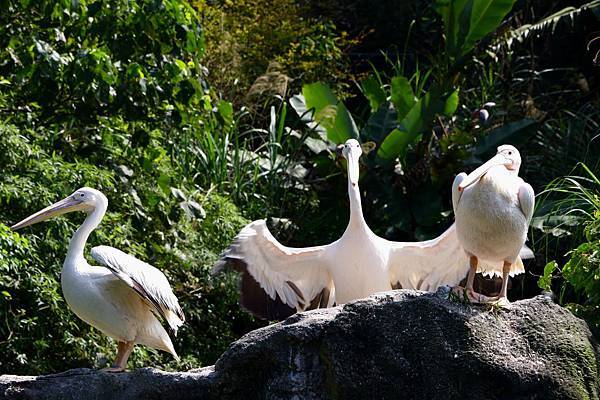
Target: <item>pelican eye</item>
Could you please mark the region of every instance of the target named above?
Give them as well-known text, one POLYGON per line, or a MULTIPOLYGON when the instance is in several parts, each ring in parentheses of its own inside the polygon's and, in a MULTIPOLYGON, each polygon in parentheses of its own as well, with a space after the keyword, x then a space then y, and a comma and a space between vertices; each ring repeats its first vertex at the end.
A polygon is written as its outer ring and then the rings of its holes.
POLYGON ((510 151, 509 150, 508 155, 512 155, 512 151, 510 151))
POLYGON ((86 194, 82 193, 81 192, 80 197, 84 197, 85 195, 86 194))

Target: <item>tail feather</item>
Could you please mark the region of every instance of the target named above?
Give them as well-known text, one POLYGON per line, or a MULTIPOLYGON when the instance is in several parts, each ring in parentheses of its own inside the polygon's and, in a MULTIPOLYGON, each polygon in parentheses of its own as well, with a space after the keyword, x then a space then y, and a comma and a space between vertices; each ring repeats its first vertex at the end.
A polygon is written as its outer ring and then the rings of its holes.
POLYGON ((176 352, 170 337, 166 330, 151 312, 148 318, 143 325, 142 329, 139 331, 135 341, 139 343, 156 349, 165 351, 173 355, 176 360, 180 360, 176 352))
MULTIPOLYGON (((479 260, 477 272, 481 273, 483 276, 491 278, 496 277, 502 277, 503 263, 501 262, 497 263, 493 263, 483 260, 479 260)), ((525 272, 524 263, 519 255, 516 260, 512 265, 509 274, 511 277, 525 272)))
POLYGON ((179 328, 184 322, 180 317, 170 310, 166 310, 165 315, 167 322, 173 333, 176 336, 179 328))

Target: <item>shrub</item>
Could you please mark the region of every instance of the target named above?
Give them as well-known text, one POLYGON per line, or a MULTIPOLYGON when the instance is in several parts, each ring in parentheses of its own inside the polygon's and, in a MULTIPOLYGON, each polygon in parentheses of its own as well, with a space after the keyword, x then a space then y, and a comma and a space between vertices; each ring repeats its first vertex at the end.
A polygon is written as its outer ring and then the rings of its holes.
MULTIPOLYGON (((339 32, 329 19, 322 17, 308 16, 306 8, 293 0, 269 0, 211 1, 198 0, 193 3, 203 15, 202 22, 205 29, 206 41, 206 55, 204 62, 210 72, 210 83, 227 98, 241 100, 246 96, 253 82, 260 76, 266 73, 270 63, 276 61, 281 67, 281 72, 295 80, 292 84, 295 89, 299 88, 300 80, 308 81, 322 78, 335 85, 336 90, 346 93, 350 76, 348 58, 346 52, 356 42, 344 32, 339 32)), ((286 94, 272 91, 271 93, 286 94)))
POLYGON ((169 368, 190 368, 213 362, 230 342, 257 324, 238 307, 235 283, 226 280, 211 284, 208 269, 246 221, 227 197, 229 176, 205 179, 197 153, 211 154, 205 138, 236 130, 231 104, 214 98, 205 85, 199 63, 203 48, 198 15, 186 2, 181 0, 143 1, 116 0, 107 2, 91 1, 69 2, 5 2, 0 37, 0 158, 0 241, 1 299, 0 320, 7 321, 0 329, 3 350, 0 355, 0 372, 43 374, 77 366, 95 366, 114 356, 115 344, 72 314, 60 294, 59 275, 69 239, 83 216, 75 214, 13 234, 5 227, 86 185, 102 190, 109 199, 109 210, 98 230, 91 236, 89 247, 99 244, 112 245, 156 266, 167 275, 189 320, 173 343, 183 359, 178 365, 169 356, 138 345, 132 357, 133 366, 154 365, 169 368))

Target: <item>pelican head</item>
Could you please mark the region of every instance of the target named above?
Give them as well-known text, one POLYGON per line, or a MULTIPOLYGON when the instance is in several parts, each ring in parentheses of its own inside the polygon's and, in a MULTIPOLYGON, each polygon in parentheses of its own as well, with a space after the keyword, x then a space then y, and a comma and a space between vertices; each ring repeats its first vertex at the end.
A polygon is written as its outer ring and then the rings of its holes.
POLYGON ((362 148, 359 142, 355 139, 348 139, 344 144, 338 146, 338 151, 340 151, 342 155, 348 162, 348 176, 352 186, 356 186, 358 182, 359 178, 359 165, 358 161, 363 152, 362 148))
POLYGON ((476 182, 492 168, 496 166, 505 166, 508 171, 513 174, 518 175, 519 170, 521 163, 521 159, 519 151, 513 145, 502 145, 497 148, 497 154, 492 158, 469 174, 459 185, 458 190, 461 191, 476 182))
POLYGON ((51 218, 56 216, 75 211, 83 211, 89 213, 93 211, 100 206, 107 208, 108 201, 105 195, 98 190, 87 187, 84 187, 77 190, 72 194, 65 198, 41 210, 19 222, 11 227, 12 230, 17 230, 51 218))

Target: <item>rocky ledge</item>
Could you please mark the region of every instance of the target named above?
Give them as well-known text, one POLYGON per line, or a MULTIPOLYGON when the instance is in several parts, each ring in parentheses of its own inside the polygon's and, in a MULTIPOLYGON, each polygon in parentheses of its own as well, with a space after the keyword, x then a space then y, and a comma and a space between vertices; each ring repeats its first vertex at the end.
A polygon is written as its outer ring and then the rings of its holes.
POLYGON ((434 294, 403 290, 378 294, 340 307, 297 314, 280 323, 251 332, 230 346, 214 366, 180 373, 169 373, 150 368, 119 374, 111 374, 85 369, 77 369, 58 374, 34 377, 5 375, 0 377, 0 399, 334 399, 599 399, 598 345, 584 322, 543 296, 516 302, 506 309, 466 305, 449 299, 443 291, 434 294))

